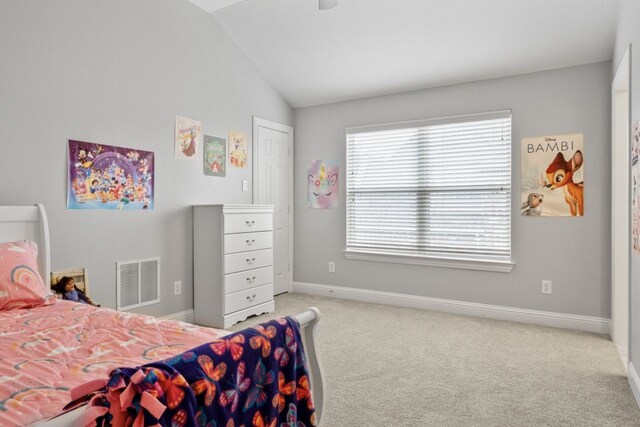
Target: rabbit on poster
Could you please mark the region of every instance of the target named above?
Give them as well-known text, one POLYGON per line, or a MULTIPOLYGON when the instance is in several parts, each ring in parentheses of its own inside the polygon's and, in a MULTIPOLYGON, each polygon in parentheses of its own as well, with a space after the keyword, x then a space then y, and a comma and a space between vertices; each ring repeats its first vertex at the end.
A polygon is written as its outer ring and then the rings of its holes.
POLYGON ((527 200, 522 205, 521 209, 523 210, 521 216, 540 216, 542 212, 542 209, 541 205, 543 202, 544 195, 537 193, 530 193, 527 198, 527 200))

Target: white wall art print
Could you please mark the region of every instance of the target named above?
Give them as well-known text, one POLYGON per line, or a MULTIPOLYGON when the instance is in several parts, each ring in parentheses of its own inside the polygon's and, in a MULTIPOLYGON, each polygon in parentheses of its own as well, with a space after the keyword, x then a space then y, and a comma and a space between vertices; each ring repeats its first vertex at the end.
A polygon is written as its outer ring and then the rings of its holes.
POLYGON ((202 128, 202 123, 199 121, 180 116, 176 116, 175 121, 175 159, 198 159, 198 154, 201 148, 203 139, 202 128))

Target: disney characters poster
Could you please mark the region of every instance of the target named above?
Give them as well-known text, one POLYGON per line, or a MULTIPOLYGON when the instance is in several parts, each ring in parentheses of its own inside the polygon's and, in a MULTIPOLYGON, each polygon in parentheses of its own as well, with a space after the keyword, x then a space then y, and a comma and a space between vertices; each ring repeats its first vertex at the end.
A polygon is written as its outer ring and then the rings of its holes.
POLYGON ((522 139, 521 156, 521 216, 584 216, 584 151, 582 134, 559 135, 528 138, 522 139))
POLYGON ((67 209, 138 210, 150 210, 154 208, 154 152, 72 140, 68 140, 68 186, 67 209))
POLYGON ((178 159, 196 159, 203 141, 202 128, 202 122, 179 116, 176 116, 175 125, 175 157, 178 159))
POLYGON ((631 135, 631 161, 632 159, 631 174, 632 208, 631 210, 632 220, 632 249, 634 254, 640 254, 640 166, 639 162, 640 148, 640 120, 636 120, 632 126, 631 135))
POLYGON ((226 141, 224 138, 220 138, 207 135, 204 135, 203 158, 204 162, 203 166, 205 175, 212 176, 224 177, 226 168, 226 141))
POLYGON ((337 160, 314 160, 309 162, 308 167, 307 179, 308 195, 308 207, 319 209, 332 209, 338 207, 338 188, 339 164, 337 160))
POLYGON ((229 131, 229 161, 232 166, 238 168, 243 168, 247 167, 247 160, 248 156, 247 145, 247 134, 241 132, 229 131))

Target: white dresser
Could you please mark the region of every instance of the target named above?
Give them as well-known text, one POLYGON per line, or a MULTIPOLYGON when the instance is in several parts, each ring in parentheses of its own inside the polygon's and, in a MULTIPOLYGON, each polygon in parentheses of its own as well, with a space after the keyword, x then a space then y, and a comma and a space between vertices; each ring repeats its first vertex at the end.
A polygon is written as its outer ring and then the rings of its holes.
POLYGON ((196 324, 220 328, 226 328, 253 315, 274 311, 273 288, 273 205, 226 205, 198 205, 193 207, 194 259, 194 316, 196 324))

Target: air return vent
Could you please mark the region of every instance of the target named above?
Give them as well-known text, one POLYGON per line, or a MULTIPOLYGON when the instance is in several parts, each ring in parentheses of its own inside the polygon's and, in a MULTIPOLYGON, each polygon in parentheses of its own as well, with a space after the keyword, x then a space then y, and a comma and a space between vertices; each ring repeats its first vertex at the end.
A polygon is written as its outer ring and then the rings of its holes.
POLYGON ((117 262, 117 309, 123 311, 160 302, 160 287, 159 272, 160 262, 159 258, 153 258, 141 260, 117 262))

